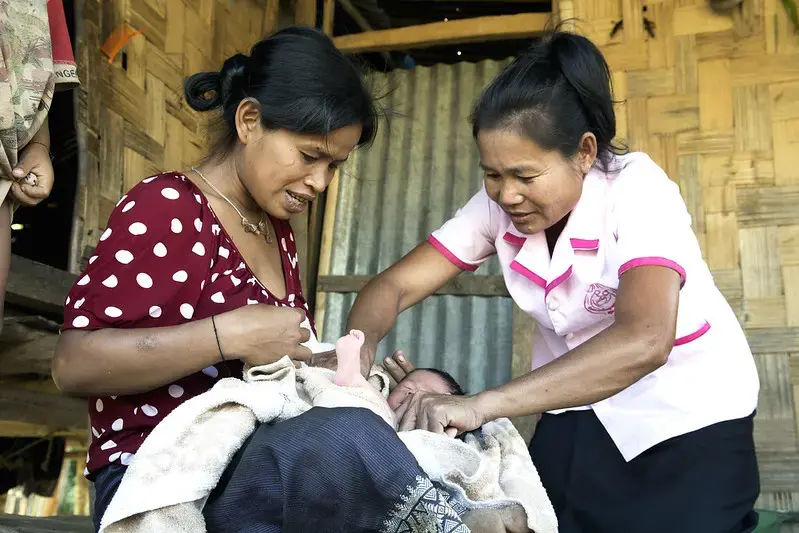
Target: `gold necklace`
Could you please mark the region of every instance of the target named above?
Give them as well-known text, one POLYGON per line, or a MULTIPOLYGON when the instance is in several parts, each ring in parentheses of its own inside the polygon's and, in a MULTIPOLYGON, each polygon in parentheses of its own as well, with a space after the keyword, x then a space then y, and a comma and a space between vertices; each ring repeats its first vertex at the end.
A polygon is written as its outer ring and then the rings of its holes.
POLYGON ((268 244, 273 243, 266 218, 265 213, 263 215, 257 226, 249 221, 242 213, 236 205, 229 199, 215 186, 196 168, 192 166, 191 170, 198 174, 204 182, 208 185, 221 197, 230 204, 241 218, 241 222, 245 232, 264 236, 268 244))

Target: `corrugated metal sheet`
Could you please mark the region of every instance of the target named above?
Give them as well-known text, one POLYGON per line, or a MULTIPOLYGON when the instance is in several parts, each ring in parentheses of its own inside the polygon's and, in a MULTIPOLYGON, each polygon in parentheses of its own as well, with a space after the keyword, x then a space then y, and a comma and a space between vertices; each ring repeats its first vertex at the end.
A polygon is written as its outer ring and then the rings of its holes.
MULTIPOLYGON (((399 71, 374 77, 376 91, 391 90, 383 102, 394 114, 387 124, 383 124, 376 142, 370 149, 358 151, 341 171, 330 275, 367 275, 381 272, 409 251, 456 212, 480 188, 481 178, 477 153, 467 120, 473 104, 484 87, 507 63, 485 61, 399 71)), ((400 316, 395 330, 381 343, 378 357, 383 358, 396 348, 402 348, 418 366, 431 366, 449 371, 468 391, 474 392, 505 382, 510 378, 512 339, 512 302, 507 298, 434 296, 400 316)), ((330 342, 343 332, 355 294, 329 294, 323 328, 323 339, 330 342)), ((495 258, 479 269, 477 275, 501 274, 495 258)))

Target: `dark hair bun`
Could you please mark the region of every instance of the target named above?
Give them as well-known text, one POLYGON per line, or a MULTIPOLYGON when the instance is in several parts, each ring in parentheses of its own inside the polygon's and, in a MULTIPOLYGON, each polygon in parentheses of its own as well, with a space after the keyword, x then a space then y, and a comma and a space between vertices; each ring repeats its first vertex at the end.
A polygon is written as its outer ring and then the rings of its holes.
POLYGON ((192 75, 184 82, 184 91, 186 100, 190 107, 198 111, 207 111, 222 107, 227 100, 234 94, 242 90, 240 81, 244 73, 249 58, 242 54, 236 54, 226 60, 220 72, 203 72, 192 75))
POLYGON ((217 72, 201 72, 188 77, 184 84, 184 92, 185 98, 189 106, 193 109, 200 112, 207 111, 221 107, 223 102, 221 92, 221 75, 217 72))

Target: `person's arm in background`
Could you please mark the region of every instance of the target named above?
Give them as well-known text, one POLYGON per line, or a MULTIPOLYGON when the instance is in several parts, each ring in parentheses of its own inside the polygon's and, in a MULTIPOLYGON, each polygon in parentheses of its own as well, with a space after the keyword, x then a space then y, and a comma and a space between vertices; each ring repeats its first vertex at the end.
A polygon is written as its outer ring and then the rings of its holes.
POLYGON ((382 273, 373 278, 359 293, 353 305, 347 323, 347 330, 356 329, 363 331, 366 338, 361 353, 361 371, 366 377, 374 362, 378 342, 394 327, 399 314, 433 294, 446 283, 456 277, 462 270, 449 261, 429 243, 424 242, 382 273))
MULTIPOLYGON (((50 195, 54 181, 54 171, 50 157, 51 143, 48 118, 46 118, 32 138, 20 151, 17 164, 12 173, 15 182, 11 190, 14 199, 21 205, 30 206, 37 205, 50 195), (24 180, 30 174, 36 177, 34 181, 24 180)), ((69 34, 62 0, 48 0, 47 5, 50 45, 55 76, 55 91, 59 92, 73 89, 80 85, 71 41, 69 34)))
POLYGON ((11 193, 15 201, 22 205, 29 206, 35 206, 48 197, 52 189, 54 181, 54 171, 50 155, 50 144, 49 121, 46 117, 38 131, 20 152, 18 162, 12 171, 12 175, 15 181, 12 186, 11 193), (35 177, 32 182, 25 179, 30 173, 35 177))

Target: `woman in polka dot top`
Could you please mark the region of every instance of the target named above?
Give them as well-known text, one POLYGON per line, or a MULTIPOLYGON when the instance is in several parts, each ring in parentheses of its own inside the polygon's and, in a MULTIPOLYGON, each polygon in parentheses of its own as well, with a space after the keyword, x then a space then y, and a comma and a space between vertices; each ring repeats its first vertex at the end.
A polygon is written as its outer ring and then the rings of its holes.
MULTIPOLYGON (((221 377, 241 377, 243 364, 268 364, 287 354, 296 360, 309 360, 311 353, 299 344, 309 339, 308 331, 299 325, 307 318, 313 323, 301 290, 296 243, 288 219, 304 210, 329 184, 336 169, 356 147, 371 142, 376 130, 376 109, 359 73, 323 34, 312 29, 290 28, 254 45, 250 57, 239 54, 228 59, 220 72, 195 74, 185 82, 188 105, 199 111, 221 109, 218 142, 198 168, 183 172, 167 172, 148 177, 125 194, 112 213, 93 257, 66 299, 64 323, 53 366, 53 376, 62 392, 88 397, 92 436, 86 475, 95 482, 97 492, 96 525, 140 446, 159 422, 183 402, 210 389, 221 377)), ((260 472, 279 474, 293 458, 267 451, 275 430, 270 426, 259 429, 240 454, 256 454, 260 472)), ((231 490, 222 490, 205 506, 210 531, 224 531, 224 526, 210 527, 214 520, 229 524, 231 490)), ((294 428, 298 442, 281 441, 280 446, 323 445, 323 441, 306 442, 306 414, 285 423, 284 433, 294 428)), ((337 420, 335 427, 346 427, 348 422, 337 420)), ((313 457, 313 450, 304 449, 304 457, 313 457)), ((249 483, 233 475, 233 483, 249 483)), ((379 427, 382 421, 365 418, 379 427)))

